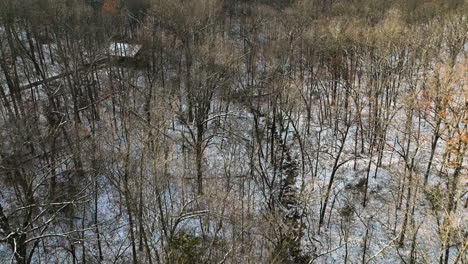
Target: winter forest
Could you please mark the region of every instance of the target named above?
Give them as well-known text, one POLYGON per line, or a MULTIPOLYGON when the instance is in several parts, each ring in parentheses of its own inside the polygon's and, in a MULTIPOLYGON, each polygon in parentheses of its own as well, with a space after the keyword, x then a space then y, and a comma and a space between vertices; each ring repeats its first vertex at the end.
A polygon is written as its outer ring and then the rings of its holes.
POLYGON ((0 0, 0 263, 84 264, 99 263, 147 264, 250 263, 285 264, 326 263, 468 264, 468 2, 464 0, 38 0, 0 0))

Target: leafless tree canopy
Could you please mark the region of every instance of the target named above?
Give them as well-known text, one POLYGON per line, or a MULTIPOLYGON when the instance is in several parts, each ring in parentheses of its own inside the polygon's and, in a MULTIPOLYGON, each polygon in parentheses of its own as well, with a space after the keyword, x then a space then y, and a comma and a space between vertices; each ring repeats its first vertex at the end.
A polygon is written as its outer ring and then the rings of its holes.
POLYGON ((0 263, 150 263, 365 263, 468 263, 468 16, 467 0, 55 0, 0 0, 0 263))

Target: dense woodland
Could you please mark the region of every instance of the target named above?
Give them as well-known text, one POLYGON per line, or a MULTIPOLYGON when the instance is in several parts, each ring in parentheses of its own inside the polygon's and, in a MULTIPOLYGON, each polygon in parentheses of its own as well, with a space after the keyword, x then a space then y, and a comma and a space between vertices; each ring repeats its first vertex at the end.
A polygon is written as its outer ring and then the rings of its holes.
POLYGON ((461 0, 45 0, 0 0, 0 263, 300 263, 460 263, 468 263, 468 57, 468 1, 461 0), (115 45, 139 47, 136 56, 115 56, 115 45))

